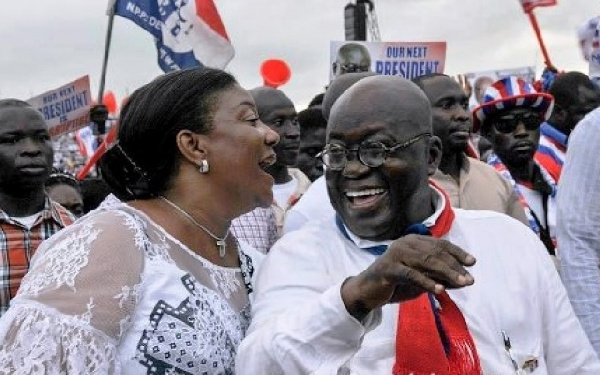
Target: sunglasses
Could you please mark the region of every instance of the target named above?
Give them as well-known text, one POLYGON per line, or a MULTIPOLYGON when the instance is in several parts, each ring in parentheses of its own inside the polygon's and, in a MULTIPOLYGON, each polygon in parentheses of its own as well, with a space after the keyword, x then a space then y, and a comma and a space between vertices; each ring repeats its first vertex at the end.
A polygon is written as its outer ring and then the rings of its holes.
POLYGON ((508 134, 514 132, 520 123, 524 124, 525 129, 529 131, 536 130, 539 128, 542 122, 542 118, 540 114, 534 113, 525 113, 521 114, 514 114, 506 115, 495 118, 491 121, 493 126, 497 131, 501 133, 508 134))

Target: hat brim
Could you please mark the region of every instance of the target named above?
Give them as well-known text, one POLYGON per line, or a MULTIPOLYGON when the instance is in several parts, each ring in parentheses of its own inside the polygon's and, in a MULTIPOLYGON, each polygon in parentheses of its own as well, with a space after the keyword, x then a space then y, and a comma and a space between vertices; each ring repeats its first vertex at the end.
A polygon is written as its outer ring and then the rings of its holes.
POLYGON ((478 132, 485 119, 489 116, 500 111, 513 109, 516 108, 530 108, 538 111, 542 116, 544 121, 548 120, 552 112, 554 104, 554 99, 552 95, 545 93, 532 93, 513 96, 506 98, 499 99, 485 103, 472 110, 473 132, 478 132))

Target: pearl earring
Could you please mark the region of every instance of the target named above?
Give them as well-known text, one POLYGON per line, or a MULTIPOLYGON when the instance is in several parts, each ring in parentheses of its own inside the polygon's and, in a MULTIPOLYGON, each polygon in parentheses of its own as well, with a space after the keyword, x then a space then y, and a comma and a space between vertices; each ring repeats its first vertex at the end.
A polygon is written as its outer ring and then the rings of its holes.
POLYGON ((207 160, 203 160, 202 159, 201 164, 198 169, 200 173, 205 174, 209 172, 209 164, 207 160))

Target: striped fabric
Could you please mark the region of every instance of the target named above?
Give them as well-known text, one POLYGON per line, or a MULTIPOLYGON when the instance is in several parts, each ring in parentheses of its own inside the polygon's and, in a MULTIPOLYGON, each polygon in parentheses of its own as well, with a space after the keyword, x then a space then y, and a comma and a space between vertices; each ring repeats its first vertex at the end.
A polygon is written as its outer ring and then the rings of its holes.
POLYGON ((41 242, 74 221, 73 216, 64 208, 46 197, 45 208, 30 230, 11 218, 4 211, 0 210, 0 250, 1 254, 0 263, 0 317, 8 310, 10 301, 16 294, 23 277, 28 271, 31 259, 41 242))
POLYGON ((534 157, 535 161, 543 167, 551 176, 553 180, 558 182, 560 177, 566 154, 567 148, 567 136, 547 123, 543 123, 540 129, 540 140, 537 152, 534 157))
POLYGON ((537 109, 542 115, 544 121, 548 120, 552 112, 554 102, 554 98, 549 94, 536 92, 531 84, 518 77, 508 76, 495 82, 486 89, 483 98, 483 103, 472 111, 473 123, 473 131, 477 132, 481 124, 485 121, 486 117, 495 112, 503 110, 521 107, 537 109))

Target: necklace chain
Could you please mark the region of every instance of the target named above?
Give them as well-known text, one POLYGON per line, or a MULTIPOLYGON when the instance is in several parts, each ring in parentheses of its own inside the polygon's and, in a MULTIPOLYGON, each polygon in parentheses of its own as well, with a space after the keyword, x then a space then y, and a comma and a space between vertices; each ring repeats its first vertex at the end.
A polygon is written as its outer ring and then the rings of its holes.
POLYGON ((214 234, 207 228, 201 224, 196 220, 187 212, 170 200, 163 196, 160 196, 161 199, 175 209, 182 215, 186 218, 193 224, 201 229, 205 232, 216 241, 216 244, 219 251, 219 255, 222 259, 226 253, 226 240, 230 233, 229 228, 227 232, 223 238, 219 237, 214 234))

